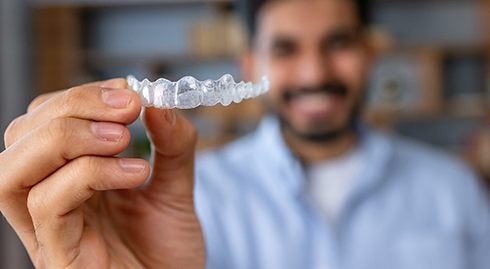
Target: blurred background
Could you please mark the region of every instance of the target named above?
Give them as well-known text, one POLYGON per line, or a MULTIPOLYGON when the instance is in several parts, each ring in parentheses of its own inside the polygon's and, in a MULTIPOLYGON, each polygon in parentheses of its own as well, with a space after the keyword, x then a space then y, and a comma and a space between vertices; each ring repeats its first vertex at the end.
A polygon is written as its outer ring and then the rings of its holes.
MULTIPOLYGON (((240 79, 238 61, 240 53, 246 49, 246 35, 239 18, 235 13, 234 0, 106 0, 1 0, 0 11, 0 129, 2 134, 11 120, 24 112, 28 104, 36 95, 73 86, 81 83, 132 74, 141 79, 145 77, 152 79, 163 77, 174 80, 186 75, 192 75, 200 79, 218 78, 227 72, 240 79)), ((376 127, 420 140, 460 157, 472 165, 486 183, 490 182, 490 37, 490 0, 426 0, 422 1, 374 0, 373 5, 372 41, 379 53, 368 87, 365 119, 376 127)), ((218 107, 204 108, 183 112, 193 121, 200 133, 199 150, 216 147, 252 131, 263 113, 259 100, 251 100, 226 108, 218 107)), ((0 268, 31 268, 22 248, 6 223, 3 219, 0 231, 0 268)), ((133 140, 127 155, 148 156, 149 146, 142 125, 137 123, 132 126, 133 140)))

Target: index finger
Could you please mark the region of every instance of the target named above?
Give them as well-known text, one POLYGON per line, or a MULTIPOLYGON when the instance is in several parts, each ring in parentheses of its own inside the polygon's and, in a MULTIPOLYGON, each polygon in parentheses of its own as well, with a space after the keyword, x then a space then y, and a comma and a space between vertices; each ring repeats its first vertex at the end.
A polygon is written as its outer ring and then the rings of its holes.
MULTIPOLYGON (((82 86, 95 86, 99 87, 119 89, 123 89, 127 88, 127 82, 125 79, 121 78, 117 78, 108 80, 102 81, 100 81, 83 84, 82 86)), ((60 94, 66 90, 59 90, 61 91, 56 91, 44 94, 39 96, 32 101, 28 107, 27 112, 30 113, 42 104, 53 97, 60 94)))
POLYGON ((5 143, 7 147, 14 143, 37 127, 50 120, 58 118, 76 118, 94 121, 105 122, 112 122, 127 125, 135 121, 139 116, 141 109, 141 105, 140 98, 136 92, 126 89, 111 89, 88 85, 86 86, 79 86, 59 93, 44 101, 38 101, 40 104, 30 112, 16 119, 7 129, 5 137, 5 143))

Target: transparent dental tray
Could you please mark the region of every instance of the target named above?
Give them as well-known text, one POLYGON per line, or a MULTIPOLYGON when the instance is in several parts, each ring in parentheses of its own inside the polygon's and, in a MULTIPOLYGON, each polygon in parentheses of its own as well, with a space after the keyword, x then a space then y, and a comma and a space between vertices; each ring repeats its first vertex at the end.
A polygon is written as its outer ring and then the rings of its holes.
POLYGON ((159 79, 153 82, 146 79, 139 81, 132 75, 127 77, 128 87, 140 95, 143 106, 165 109, 170 109, 174 108, 183 109, 192 109, 201 106, 213 106, 220 104, 227 106, 233 103, 239 103, 243 100, 254 98, 266 93, 269 89, 269 82, 267 77, 263 77, 261 81, 257 83, 245 82, 235 82, 231 75, 227 74, 216 80, 210 80, 200 81, 191 76, 186 76, 175 82, 164 79, 159 79))

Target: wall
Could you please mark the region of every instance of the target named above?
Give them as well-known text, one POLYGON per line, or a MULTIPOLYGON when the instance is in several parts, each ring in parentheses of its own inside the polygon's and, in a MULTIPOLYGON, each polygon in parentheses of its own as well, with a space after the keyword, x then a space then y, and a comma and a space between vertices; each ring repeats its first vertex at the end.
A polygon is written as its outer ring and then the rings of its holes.
MULTIPOLYGON (((28 40, 26 28, 28 21, 27 4, 22 0, 2 0, 0 3, 0 131, 3 135, 5 129, 10 121, 24 111, 30 96, 30 75, 28 61, 28 40)), ((24 249, 6 221, 3 217, 0 221, 0 268, 13 268, 17 269, 32 268, 25 253, 24 249)), ((0 148, 3 151, 3 138, 0 148)), ((1 166, 0 169, 8 169, 1 166)))

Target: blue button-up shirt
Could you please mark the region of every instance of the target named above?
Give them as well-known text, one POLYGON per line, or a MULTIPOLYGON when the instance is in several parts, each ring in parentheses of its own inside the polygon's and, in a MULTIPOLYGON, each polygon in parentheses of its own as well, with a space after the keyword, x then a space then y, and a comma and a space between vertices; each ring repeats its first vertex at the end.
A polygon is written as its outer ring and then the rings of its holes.
POLYGON ((365 161, 362 172, 335 226, 325 220, 323 214, 306 194, 304 169, 299 161, 289 149, 282 138, 278 122, 275 118, 269 117, 264 120, 256 132, 220 150, 203 154, 198 158, 196 172, 196 206, 205 236, 209 268, 244 269, 301 269, 305 268, 358 269, 477 269, 490 269, 490 202, 474 174, 466 167, 451 157, 413 142, 367 130, 362 132, 359 147, 365 161))

